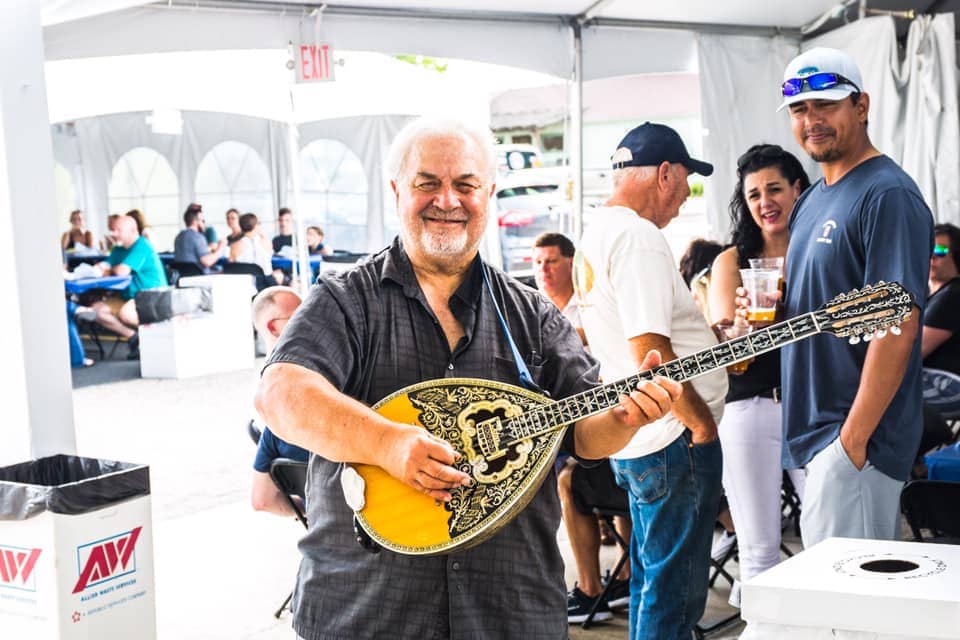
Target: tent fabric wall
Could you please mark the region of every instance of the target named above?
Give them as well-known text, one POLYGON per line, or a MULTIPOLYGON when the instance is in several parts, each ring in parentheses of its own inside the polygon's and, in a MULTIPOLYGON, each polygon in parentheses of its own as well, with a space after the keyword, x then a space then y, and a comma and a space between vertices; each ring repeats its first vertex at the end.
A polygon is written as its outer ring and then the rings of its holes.
POLYGON ((793 141, 786 115, 775 112, 780 102, 778 90, 785 65, 799 51, 799 42, 781 36, 767 37, 701 34, 697 37, 701 99, 701 120, 706 131, 703 143, 705 159, 715 165, 714 174, 705 180, 705 195, 707 202, 708 235, 714 240, 725 241, 729 239, 728 201, 736 180, 736 160, 749 146, 763 142, 780 144, 803 160, 807 159, 793 141))
MULTIPOLYGON (((82 175, 82 183, 76 185, 91 228, 98 237, 106 232, 105 217, 110 212, 108 188, 113 168, 124 153, 136 147, 148 147, 158 152, 169 162, 179 180, 180 212, 195 199, 195 179, 199 163, 216 145, 226 141, 236 141, 250 146, 268 166, 273 192, 273 211, 256 213, 264 220, 272 220, 278 208, 289 204, 290 154, 286 123, 235 114, 186 111, 182 113, 183 130, 180 136, 152 133, 146 119, 149 113, 141 112, 105 115, 54 125, 51 129, 56 160, 75 176, 82 175)), ((369 231, 366 248, 372 251, 385 246, 384 221, 392 207, 385 197, 387 180, 383 173, 383 164, 391 141, 411 116, 385 115, 333 119, 299 125, 299 141, 301 148, 315 140, 327 138, 341 141, 359 157, 364 168, 368 184, 367 219, 369 231)), ((220 224, 215 211, 209 221, 220 224)))
MULTIPOLYGON (((47 61, 73 58, 181 51, 243 49, 285 49, 288 42, 314 38, 315 20, 292 13, 265 14, 256 12, 197 10, 182 7, 144 6, 47 26, 44 30, 45 53, 47 61)), ((465 59, 513 66, 521 59, 525 68, 563 77, 569 76, 573 66, 570 29, 561 19, 538 22, 513 22, 478 19, 426 19, 374 16, 327 15, 323 18, 319 30, 320 38, 340 49, 381 52, 390 54, 407 53, 465 59)))
POLYGON ((960 190, 957 177, 960 173, 960 123, 958 119, 956 49, 953 13, 918 17, 911 25, 901 59, 893 18, 875 17, 856 22, 804 43, 803 49, 819 46, 841 48, 853 56, 862 72, 865 92, 871 97, 868 131, 874 145, 901 165, 915 180, 938 221, 960 224, 960 190))
MULTIPOLYGON (((289 152, 286 147, 285 124, 241 115, 198 112, 183 112, 183 130, 181 135, 156 134, 151 131, 146 112, 134 112, 79 119, 67 127, 54 126, 52 130, 55 158, 76 176, 74 169, 79 161, 83 178, 79 191, 82 195, 81 208, 88 212, 88 221, 95 234, 105 234, 105 213, 118 213, 109 210, 109 184, 113 168, 123 154, 137 147, 147 147, 156 151, 167 160, 177 177, 179 185, 179 210, 183 211, 195 196, 195 178, 198 165, 205 155, 220 142, 234 140, 251 146, 271 169, 271 180, 274 184, 287 174, 289 152)), ((279 193, 273 203, 279 208, 279 193)), ((269 212, 268 219, 273 217, 273 212, 269 212)))
MULTIPOLYGON (((590 26, 582 30, 583 56, 583 79, 587 81, 601 78, 650 73, 691 72, 697 69, 697 40, 694 32, 677 29, 666 29, 602 26, 590 26)), ((573 72, 571 67, 563 77, 570 77, 573 72)))
POLYGON ((393 215, 393 203, 388 197, 388 177, 383 170, 389 145, 402 127, 413 118, 412 116, 386 115, 335 119, 306 123, 299 126, 301 148, 318 139, 334 139, 342 142, 359 156, 367 177, 368 190, 367 209, 367 251, 374 252, 385 246, 392 238, 385 237, 385 224, 387 217, 393 215))

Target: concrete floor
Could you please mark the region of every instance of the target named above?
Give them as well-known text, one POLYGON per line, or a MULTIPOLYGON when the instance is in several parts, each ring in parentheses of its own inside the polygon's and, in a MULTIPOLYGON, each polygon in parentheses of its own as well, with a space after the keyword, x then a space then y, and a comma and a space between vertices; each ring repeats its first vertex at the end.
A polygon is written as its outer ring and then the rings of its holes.
MULTIPOLYGON (((299 558, 295 544, 303 530, 297 522, 251 511, 247 500, 254 447, 245 431, 258 372, 250 370, 182 381, 131 379, 129 363, 107 361, 86 370, 75 370, 74 400, 79 454, 151 465, 155 550, 158 640, 228 640, 293 638, 288 611, 278 621, 272 615, 292 586, 299 558)), ((586 630, 572 625, 569 637, 597 640, 627 637, 627 611, 623 609, 611 621, 586 630)), ((725 602, 730 589, 721 579, 710 594, 705 620, 714 620, 734 612, 725 602)), ((563 527, 558 536, 567 564, 566 579, 571 588, 576 577, 563 527)), ((743 626, 738 622, 709 637, 736 638, 743 626)), ((615 563, 616 549, 603 548, 604 567, 615 563)), ((736 562, 726 567, 736 574, 736 562)))

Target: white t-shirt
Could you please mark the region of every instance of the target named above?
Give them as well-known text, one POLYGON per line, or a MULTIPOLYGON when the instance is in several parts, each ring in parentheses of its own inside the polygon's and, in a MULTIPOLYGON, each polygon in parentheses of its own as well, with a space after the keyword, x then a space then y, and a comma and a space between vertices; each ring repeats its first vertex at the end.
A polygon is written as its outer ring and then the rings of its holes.
MULTIPOLYGON (((657 227, 628 208, 616 206, 599 208, 595 214, 598 222, 587 229, 580 242, 574 264, 575 297, 580 307, 580 318, 593 354, 600 362, 602 379, 608 383, 635 374, 638 366, 631 354, 628 339, 648 333, 655 333, 669 338, 675 353, 681 357, 718 344, 680 274, 667 241, 657 227)), ((685 426, 671 414, 639 430, 625 448, 611 457, 622 459, 640 457, 661 450, 682 434, 685 426)), ((691 381, 693 387, 705 402, 718 422, 722 415, 727 386, 727 371, 719 369, 691 381)))
POLYGON ((580 320, 579 308, 576 295, 572 295, 565 306, 561 311, 562 315, 568 319, 574 327, 579 329, 582 328, 582 324, 580 320))

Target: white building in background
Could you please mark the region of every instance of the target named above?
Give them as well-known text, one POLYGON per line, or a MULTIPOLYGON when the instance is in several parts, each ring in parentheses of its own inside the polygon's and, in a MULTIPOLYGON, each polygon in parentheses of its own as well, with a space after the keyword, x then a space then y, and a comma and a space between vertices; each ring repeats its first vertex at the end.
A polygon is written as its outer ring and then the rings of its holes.
MULTIPOLYGON (((627 131, 646 121, 664 123, 678 131, 692 156, 703 159, 703 137, 705 132, 701 123, 699 79, 697 73, 659 73, 624 76, 587 81, 583 85, 583 155, 585 204, 601 204, 611 192, 610 155, 627 131)), ((569 86, 563 83, 546 86, 508 90, 494 96, 490 106, 490 124, 498 139, 505 144, 532 144, 540 148, 544 167, 569 165, 565 141, 569 128, 569 86)), ((681 210, 681 216, 664 230, 676 258, 680 257, 691 239, 710 236, 702 178, 695 175, 690 178, 693 195, 681 210)), ((584 215, 584 224, 590 224, 588 208, 584 215)))

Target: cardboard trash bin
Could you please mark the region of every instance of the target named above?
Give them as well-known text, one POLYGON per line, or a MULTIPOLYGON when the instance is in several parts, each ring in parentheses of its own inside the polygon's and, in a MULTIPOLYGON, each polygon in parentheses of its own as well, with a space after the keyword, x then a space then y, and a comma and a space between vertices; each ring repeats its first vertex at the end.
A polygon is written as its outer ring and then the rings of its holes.
POLYGON ((106 640, 150 640, 156 638, 156 626, 149 472, 148 466, 67 455, 57 455, 0 468, 0 637, 13 639, 106 640))

